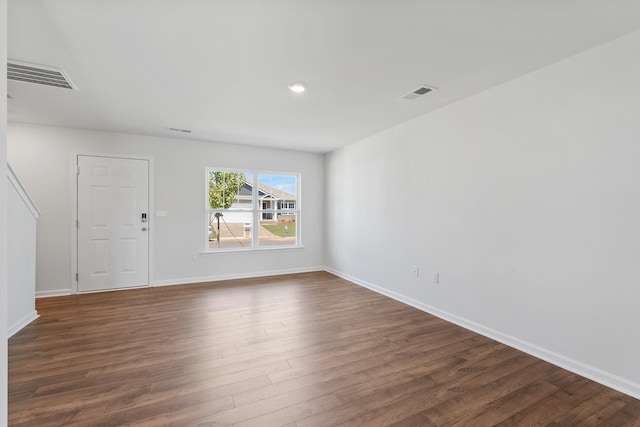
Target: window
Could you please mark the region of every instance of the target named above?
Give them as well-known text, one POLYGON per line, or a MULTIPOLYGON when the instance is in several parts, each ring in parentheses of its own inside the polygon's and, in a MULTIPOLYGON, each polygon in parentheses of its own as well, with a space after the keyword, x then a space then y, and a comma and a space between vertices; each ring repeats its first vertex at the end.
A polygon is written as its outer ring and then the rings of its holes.
POLYGON ((299 229, 300 218, 299 175, 288 173, 270 173, 255 171, 208 168, 206 174, 206 210, 207 242, 206 249, 211 251, 300 246, 299 229))

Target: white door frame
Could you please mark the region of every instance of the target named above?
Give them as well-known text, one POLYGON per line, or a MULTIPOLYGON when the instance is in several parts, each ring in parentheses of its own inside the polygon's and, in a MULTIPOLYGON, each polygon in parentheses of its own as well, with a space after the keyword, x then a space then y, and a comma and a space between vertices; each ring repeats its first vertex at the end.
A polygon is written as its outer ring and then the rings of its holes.
POLYGON ((77 174, 78 156, 101 157, 138 160, 147 160, 149 163, 149 205, 148 222, 149 232, 148 237, 149 247, 148 254, 149 258, 148 267, 148 284, 144 287, 151 287, 154 280, 153 274, 155 253, 154 248, 155 232, 154 177, 154 160, 152 156, 145 156, 122 154, 124 155, 84 152, 73 152, 71 158, 70 176, 71 178, 71 213, 70 217, 71 243, 70 289, 72 294, 78 294, 78 283, 76 279, 76 275, 78 271, 78 230, 76 226, 78 207, 78 197, 77 174))

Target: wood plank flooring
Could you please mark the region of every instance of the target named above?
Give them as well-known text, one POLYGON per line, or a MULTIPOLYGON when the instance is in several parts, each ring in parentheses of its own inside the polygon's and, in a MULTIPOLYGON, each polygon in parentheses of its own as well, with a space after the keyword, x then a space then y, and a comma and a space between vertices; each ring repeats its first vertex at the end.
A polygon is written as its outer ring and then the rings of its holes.
POLYGON ((481 336, 326 273, 320 272, 263 278, 39 299, 37 305, 41 317, 9 340, 9 426, 287 426, 292 427, 353 425, 392 426, 640 426, 640 401, 634 399, 481 336))

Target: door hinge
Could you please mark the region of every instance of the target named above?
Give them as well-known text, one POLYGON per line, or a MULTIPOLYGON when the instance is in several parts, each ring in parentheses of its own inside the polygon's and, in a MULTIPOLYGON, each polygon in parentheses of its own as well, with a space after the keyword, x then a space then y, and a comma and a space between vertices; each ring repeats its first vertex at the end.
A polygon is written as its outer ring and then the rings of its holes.
POLYGON ((76 165, 76 175, 79 175, 80 173, 80 169, 79 165, 76 165))
POLYGON ((77 283, 79 277, 77 272, 75 275, 75 279, 77 283))
POLYGON ((76 228, 79 228, 79 220, 76 220, 76 228))

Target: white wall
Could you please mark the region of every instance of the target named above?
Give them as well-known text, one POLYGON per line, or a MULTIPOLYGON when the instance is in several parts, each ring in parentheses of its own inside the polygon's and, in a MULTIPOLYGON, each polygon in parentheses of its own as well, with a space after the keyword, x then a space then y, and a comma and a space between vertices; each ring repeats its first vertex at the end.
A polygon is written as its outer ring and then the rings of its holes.
POLYGON ((153 266, 151 272, 151 284, 170 284, 318 269, 324 265, 322 224, 323 220, 323 177, 324 155, 214 143, 10 123, 8 130, 8 154, 9 162, 30 193, 41 212, 38 223, 37 250, 37 295, 48 295, 69 292, 72 284, 71 259, 71 245, 72 227, 76 217, 72 213, 73 153, 153 156, 154 173, 154 202, 156 211, 168 211, 168 217, 156 218, 151 214, 153 266), (301 172, 303 211, 301 220, 304 249, 224 253, 203 255, 205 230, 205 170, 207 166, 301 172))
MULTIPOLYGON (((7 260, 6 253, 7 231, 6 200, 6 185, 2 184, 0 188, 0 426, 5 426, 7 422, 7 308, 7 260)), ((0 70, 0 96, 4 97, 0 104, 0 176, 3 180, 6 175, 6 126, 7 122, 6 85, 6 67, 2 66, 0 70)), ((0 0, 0 64, 5 64, 7 59, 7 0, 0 0)))
POLYGON ((10 224, 7 231, 7 301, 11 302, 7 308, 8 332, 9 338, 38 317, 35 307, 36 235, 37 219, 39 215, 37 208, 22 185, 11 169, 9 168, 7 179, 7 224, 10 224))
POLYGON ((343 276, 521 348, 640 398, 640 334, 638 308, 640 297, 640 73, 640 31, 624 37, 363 140, 329 155, 326 161, 326 259, 329 267, 343 276), (440 284, 431 284, 431 271, 440 272, 440 284), (411 266, 420 266, 420 277, 412 277, 411 266))

